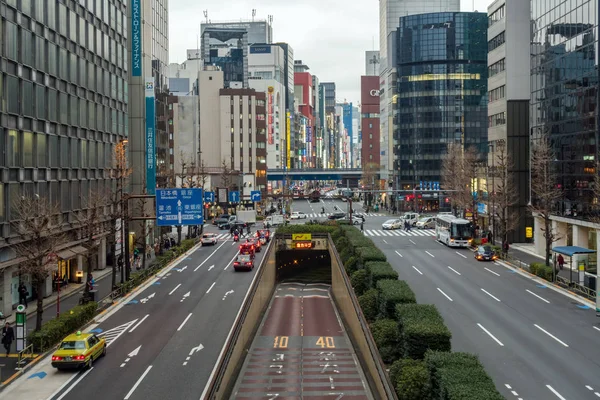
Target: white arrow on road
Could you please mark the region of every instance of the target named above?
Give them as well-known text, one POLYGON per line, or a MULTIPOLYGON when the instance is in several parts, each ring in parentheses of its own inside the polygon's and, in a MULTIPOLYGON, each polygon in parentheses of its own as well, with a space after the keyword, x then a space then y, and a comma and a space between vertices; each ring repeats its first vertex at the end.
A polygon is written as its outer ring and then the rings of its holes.
POLYGON ((190 296, 190 292, 187 292, 187 293, 183 295, 183 298, 179 301, 182 302, 186 299, 186 298, 190 296))
POLYGON ((199 352, 200 351, 205 347, 201 344, 199 344, 199 346, 192 348, 188 356, 184 362, 183 361, 183 366, 187 365, 187 364, 191 357, 195 352, 199 352))
POLYGON ((187 266, 184 266, 184 267, 178 270, 178 272, 181 272, 185 270, 186 268, 187 270, 187 266))
POLYGON ((215 265, 212 265, 208 268, 208 272, 209 271, 215 267, 215 265))
POLYGON ((231 291, 226 292, 223 298, 224 301, 228 295, 234 293, 234 290, 229 290, 231 291))
POLYGON ((130 361, 131 358, 137 355, 138 355, 139 351, 140 351, 141 345, 128 354, 128 358, 126 358, 124 362, 120 365, 121 368, 125 366, 128 361, 130 361))
POLYGON ((142 298, 140 301, 140 302, 145 304, 148 300, 152 299, 155 295, 155 293, 152 293, 152 294, 145 298, 142 298))

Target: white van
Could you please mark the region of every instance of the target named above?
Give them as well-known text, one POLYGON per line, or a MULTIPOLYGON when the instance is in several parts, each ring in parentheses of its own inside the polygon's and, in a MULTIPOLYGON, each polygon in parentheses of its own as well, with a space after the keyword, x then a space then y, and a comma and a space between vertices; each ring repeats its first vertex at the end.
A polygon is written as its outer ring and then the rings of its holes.
POLYGON ((410 212, 404 214, 401 219, 402 219, 403 223, 407 221, 408 221, 411 226, 414 226, 418 220, 419 218, 419 214, 417 213, 410 213, 410 212))

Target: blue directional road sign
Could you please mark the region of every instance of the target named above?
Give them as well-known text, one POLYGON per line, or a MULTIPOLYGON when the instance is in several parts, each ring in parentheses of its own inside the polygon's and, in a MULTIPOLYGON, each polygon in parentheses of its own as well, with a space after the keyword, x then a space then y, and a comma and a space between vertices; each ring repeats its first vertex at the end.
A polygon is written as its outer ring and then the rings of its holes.
POLYGON ((240 200, 240 195, 239 191, 230 191, 229 194, 229 202, 234 203, 238 203, 240 200))
POLYGON ((260 202, 261 200, 261 192, 259 191, 251 191, 251 201, 254 202, 260 202))
POLYGON ((215 193, 211 191, 206 191, 204 194, 204 201, 208 203, 211 203, 215 201, 215 193))
POLYGON ((156 214, 158 226, 187 225, 198 225, 203 224, 203 190, 200 188, 190 188, 186 189, 180 188, 174 188, 172 189, 159 189, 156 193, 156 214))

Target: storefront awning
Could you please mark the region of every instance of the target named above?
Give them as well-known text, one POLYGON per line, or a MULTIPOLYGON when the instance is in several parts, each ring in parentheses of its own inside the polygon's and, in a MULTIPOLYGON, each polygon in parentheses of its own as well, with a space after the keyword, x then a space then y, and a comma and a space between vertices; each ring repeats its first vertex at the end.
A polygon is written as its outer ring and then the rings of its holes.
POLYGON ((84 255, 87 251, 86 247, 80 246, 76 246, 69 249, 66 249, 59 252, 57 254, 60 259, 66 260, 71 259, 75 257, 80 254, 84 255))

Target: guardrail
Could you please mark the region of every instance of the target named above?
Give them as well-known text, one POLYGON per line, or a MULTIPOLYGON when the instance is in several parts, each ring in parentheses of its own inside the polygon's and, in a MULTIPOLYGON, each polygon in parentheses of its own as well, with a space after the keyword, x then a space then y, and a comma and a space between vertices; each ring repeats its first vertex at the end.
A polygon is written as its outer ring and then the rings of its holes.
POLYGON ((15 369, 20 370, 21 370, 23 365, 26 363, 26 359, 29 358, 33 358, 34 354, 33 349, 33 344, 30 344, 30 345, 26 347, 18 353, 17 368, 15 369))

